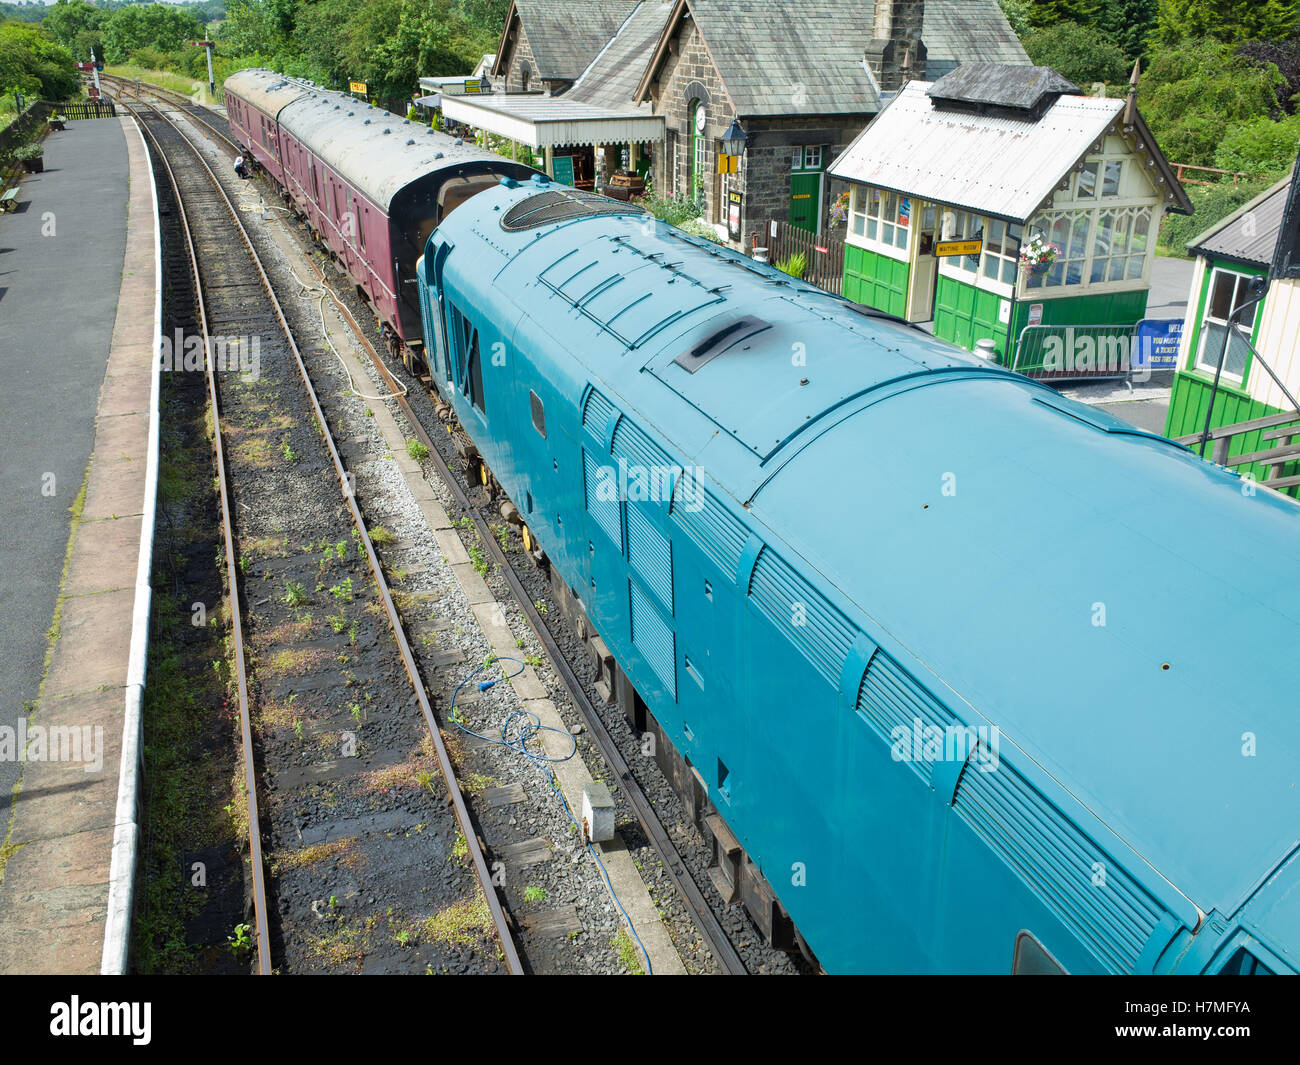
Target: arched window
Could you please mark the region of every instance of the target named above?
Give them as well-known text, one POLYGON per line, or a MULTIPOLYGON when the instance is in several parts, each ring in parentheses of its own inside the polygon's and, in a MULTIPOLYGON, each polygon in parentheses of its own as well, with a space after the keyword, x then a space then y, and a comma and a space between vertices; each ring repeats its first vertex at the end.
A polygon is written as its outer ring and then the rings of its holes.
POLYGON ((703 134, 707 123, 706 111, 702 101, 697 100, 692 103, 690 113, 690 150, 689 159, 690 175, 689 188, 691 198, 701 205, 705 199, 706 157, 706 142, 703 134))

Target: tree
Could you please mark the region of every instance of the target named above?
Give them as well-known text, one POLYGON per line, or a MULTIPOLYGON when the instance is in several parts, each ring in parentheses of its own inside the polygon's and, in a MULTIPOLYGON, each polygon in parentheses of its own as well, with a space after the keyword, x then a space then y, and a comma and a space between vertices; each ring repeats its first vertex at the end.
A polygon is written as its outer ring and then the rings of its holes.
POLYGON ((1295 162, 1300 144, 1300 115, 1290 115, 1277 122, 1264 115, 1232 128, 1226 134, 1216 150, 1215 165, 1226 170, 1276 179, 1284 175, 1295 162))
POLYGON ((1249 41, 1238 47, 1237 53, 1264 67, 1271 63, 1276 67, 1284 80, 1277 90, 1278 107, 1289 114, 1295 113, 1300 102, 1297 98, 1300 93, 1300 37, 1293 37, 1283 42, 1259 41, 1249 41))
POLYGON ((39 94, 42 98, 59 101, 77 92, 79 81, 71 53, 53 40, 38 25, 14 22, 0 23, 0 90, 8 92, 16 89, 28 94, 39 94))
POLYGON ((1139 85, 1139 106, 1165 154, 1173 161, 1197 165, 1214 165, 1216 148, 1230 128, 1263 115, 1277 114, 1276 89, 1284 80, 1274 65, 1263 66, 1235 53, 1231 45, 1208 39, 1186 42, 1183 46, 1157 50, 1139 85))
POLYGON ((1036 65, 1048 66, 1075 83, 1085 87, 1093 81, 1118 82, 1126 79, 1129 72, 1129 61, 1120 47, 1099 31, 1073 22, 1064 22, 1032 33, 1024 41, 1025 50, 1036 65))
POLYGON ((1121 48, 1129 62, 1146 58, 1149 38, 1157 20, 1160 0, 1105 0, 1099 11, 1095 26, 1102 31, 1121 48))
MULTIPOLYGON (((79 36, 85 33, 98 30, 104 16, 100 10, 82 0, 58 0, 41 24, 54 40, 77 55, 76 47, 79 36)), ((89 56, 82 55, 83 60, 89 56)))
POLYGON ((465 20, 471 28, 493 35, 498 41, 503 31, 505 20, 509 11, 511 0, 461 0, 460 6, 465 20))
POLYGON ((1176 46, 1193 39, 1210 37, 1220 41, 1233 42, 1253 40, 1282 40, 1290 36, 1300 25, 1300 0, 1161 0, 1156 32, 1161 43, 1167 46, 1176 46))
POLYGON ((1071 22, 1082 25, 1092 24, 1096 20, 1100 0, 1029 0, 1025 16, 1029 28, 1033 30, 1043 29, 1065 22, 1071 22))
POLYGON ((101 25, 106 62, 119 63, 126 61, 135 50, 145 48, 165 52, 177 51, 189 40, 202 37, 202 29, 192 13, 162 4, 126 6, 112 12, 101 25))

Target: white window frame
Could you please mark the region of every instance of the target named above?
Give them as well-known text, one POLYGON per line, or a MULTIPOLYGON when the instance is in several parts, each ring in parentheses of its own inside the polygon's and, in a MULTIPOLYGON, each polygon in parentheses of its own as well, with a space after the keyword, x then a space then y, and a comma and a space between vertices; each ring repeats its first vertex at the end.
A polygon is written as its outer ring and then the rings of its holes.
MULTIPOLYGON (((1223 275, 1235 278, 1229 311, 1246 300, 1241 298, 1246 287, 1256 275, 1238 272, 1224 267, 1215 266, 1211 270, 1210 280, 1206 289, 1204 311, 1199 324, 1197 346, 1193 354, 1193 369, 1200 373, 1212 376, 1216 373, 1216 366, 1212 359, 1218 356, 1218 344, 1213 354, 1205 351, 1210 334, 1206 327, 1211 323, 1227 328, 1227 319, 1213 316, 1211 310, 1216 279, 1223 275), (1203 356, 1211 357, 1203 361, 1203 356)), ((1259 303, 1251 308, 1249 323, 1238 322, 1234 326, 1246 342, 1250 344, 1258 317, 1259 303)), ((1250 356, 1248 352, 1242 374, 1234 374, 1225 363, 1221 377, 1244 386, 1246 371, 1250 363, 1250 356)))
POLYGON ((851 220, 849 242, 903 261, 909 260, 915 211, 912 198, 877 187, 855 183, 852 188, 850 207, 851 220), (909 222, 905 226, 898 223, 905 199, 909 204, 909 222), (863 234, 858 234, 854 231, 852 219, 855 214, 863 218, 863 234), (894 209, 891 218, 886 219, 884 211, 893 197, 894 209), (900 230, 906 235, 902 247, 896 244, 894 238, 900 230), (890 240, 886 241, 881 235, 886 226, 892 227, 890 240), (878 194, 878 198, 873 202, 872 193, 878 194))

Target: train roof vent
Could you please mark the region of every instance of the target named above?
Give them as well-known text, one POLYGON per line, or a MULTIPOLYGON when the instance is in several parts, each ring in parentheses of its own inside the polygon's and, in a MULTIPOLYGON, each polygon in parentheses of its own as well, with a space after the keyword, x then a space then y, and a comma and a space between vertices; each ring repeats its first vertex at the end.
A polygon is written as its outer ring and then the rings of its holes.
POLYGON ((414 138, 408 138, 405 143, 409 146, 409 145, 413 145, 416 143, 414 138))
POLYGON ((520 231, 576 218, 615 214, 640 213, 640 209, 593 192, 569 189, 552 189, 529 197, 517 203, 506 212, 501 221, 502 228, 507 231, 520 231))
POLYGON ((753 316, 744 316, 712 332, 697 344, 680 354, 674 361, 689 372, 694 373, 706 363, 732 349, 746 340, 772 327, 770 323, 753 316))

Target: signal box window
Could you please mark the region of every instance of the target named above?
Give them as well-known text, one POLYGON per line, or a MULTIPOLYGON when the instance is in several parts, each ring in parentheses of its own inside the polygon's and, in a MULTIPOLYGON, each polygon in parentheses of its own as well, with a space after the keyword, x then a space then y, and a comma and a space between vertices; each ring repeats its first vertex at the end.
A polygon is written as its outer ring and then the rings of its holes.
POLYGON ((544 407, 542 401, 535 392, 530 390, 530 403, 532 422, 535 429, 543 438, 546 438, 545 417, 544 407))
POLYGON ((1029 931, 1021 931, 1016 939, 1012 975, 1065 975, 1066 971, 1029 931))

